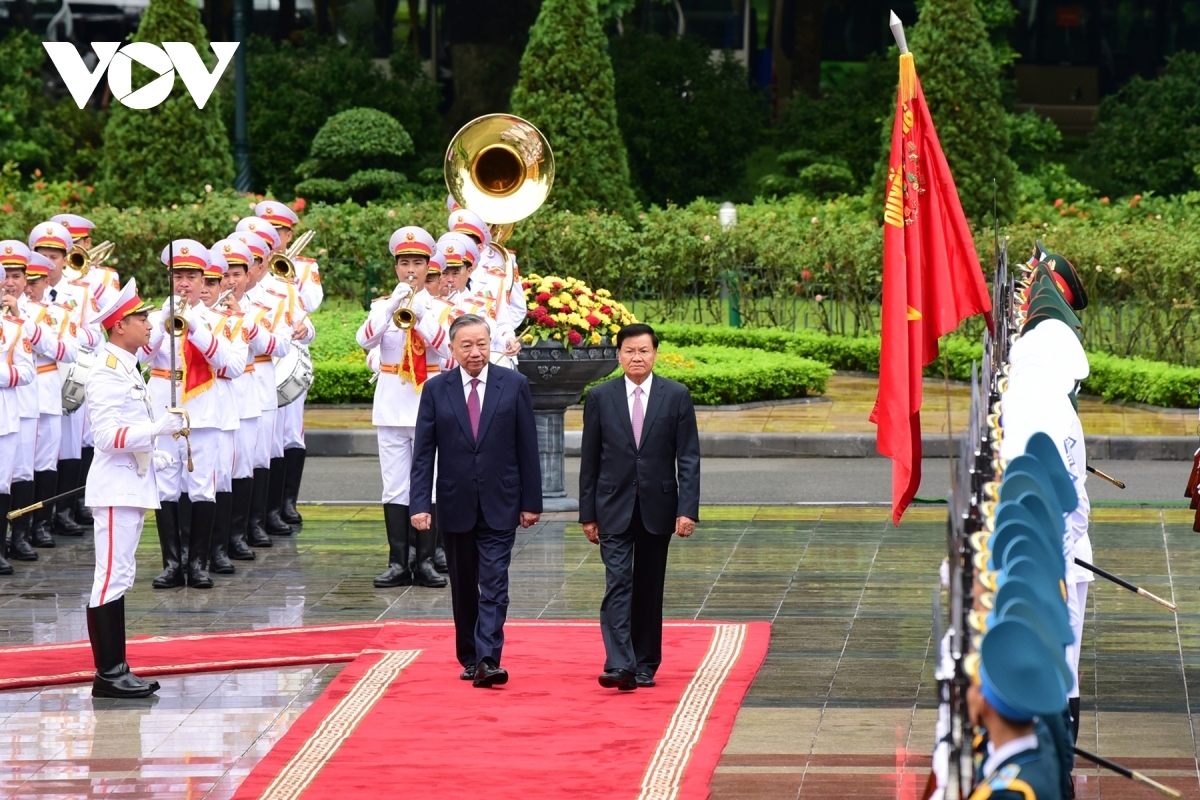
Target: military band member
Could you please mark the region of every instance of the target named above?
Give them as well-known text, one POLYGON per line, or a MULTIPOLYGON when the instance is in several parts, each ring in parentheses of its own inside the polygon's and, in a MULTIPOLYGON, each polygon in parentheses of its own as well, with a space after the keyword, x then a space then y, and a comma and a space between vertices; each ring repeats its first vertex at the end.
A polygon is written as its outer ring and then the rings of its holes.
MULTIPOLYGON (((271 237, 278 238, 272 227, 266 224, 271 236, 265 237, 251 230, 236 231, 227 238, 244 243, 254 256, 247 272, 246 286, 241 297, 235 295, 248 318, 249 354, 253 359, 255 381, 257 385, 260 413, 255 442, 250 510, 247 525, 249 546, 267 548, 272 546, 267 530, 268 500, 270 485, 270 463, 274 456, 275 426, 278 404, 277 384, 274 359, 286 356, 292 347, 292 328, 281 312, 280 304, 265 302, 270 299, 260 287, 267 274, 266 260, 272 248, 271 237)), ((282 529, 276 528, 277 535, 287 535, 291 530, 284 524, 282 529)))
MULTIPOLYGON (((62 383, 57 364, 75 362, 79 350, 68 306, 52 299, 52 295, 68 303, 72 296, 61 288, 56 291, 52 284, 56 273, 61 281, 61 272, 70 243, 70 235, 60 224, 40 223, 30 234, 29 245, 32 251, 26 271, 26 303, 23 307, 26 333, 34 350, 37 367, 38 407, 39 414, 34 451, 34 500, 43 502, 56 494, 58 482, 57 469, 62 437, 62 383)), ((53 503, 33 513, 33 545, 39 547, 53 547, 52 524, 53 503)), ((63 533, 82 536, 83 528, 76 527, 63 533)))
MULTIPOLYGON (((17 387, 20 434, 20 442, 14 463, 11 488, 12 504, 16 509, 32 505, 35 492, 34 471, 39 411, 39 393, 35 372, 34 380, 17 387)), ((30 341, 25 332, 24 310, 27 285, 26 266, 36 256, 23 244, 27 257, 27 264, 10 263, 7 268, 0 300, 5 318, 20 325, 24 342, 30 341)), ((33 514, 27 514, 14 519, 11 524, 11 542, 7 551, 8 558, 20 561, 37 561, 38 555, 32 544, 33 514)))
POLYGON ((395 230, 389 242, 389 251, 394 257, 398 284, 391 294, 374 300, 369 316, 357 333, 357 342, 365 350, 379 349, 380 375, 375 388, 372 422, 376 426, 384 490, 382 498, 389 549, 389 568, 374 580, 374 586, 382 588, 410 585, 442 587, 448 582, 434 567, 435 531, 416 531, 411 528, 409 510, 409 483, 417 412, 421 387, 430 374, 437 373, 439 360, 449 356, 446 328, 441 326, 424 285, 430 259, 435 249, 435 239, 416 225, 395 230), (398 328, 394 318, 403 307, 415 318, 411 329, 398 328), (409 559, 410 542, 415 544, 415 559, 409 559))
POLYGON ((150 340, 141 357, 151 365, 150 391, 156 413, 172 407, 172 385, 174 381, 175 402, 188 413, 192 470, 188 470, 188 438, 176 440, 175 462, 156 474, 162 510, 156 515, 164 568, 152 584, 156 589, 187 585, 196 588, 211 588, 213 584, 207 566, 216 511, 215 497, 221 433, 226 417, 216 385, 218 372, 225 368, 241 373, 245 363, 236 363, 240 353, 215 331, 219 315, 212 314, 199 299, 204 270, 211 264, 207 248, 193 239, 179 239, 164 248, 160 259, 171 271, 177 321, 171 318, 169 303, 151 315, 152 328, 150 340), (185 521, 181 498, 186 493, 192 507, 185 521), (171 334, 177 323, 181 329, 178 335, 171 334), (170 348, 176 349, 173 362, 170 348))
MULTIPOLYGON (((21 440, 20 387, 33 384, 36 375, 31 346, 24 332, 23 325, 19 318, 8 316, 9 307, 0 318, 0 575, 12 574, 13 568, 5 558, 4 548, 8 533, 7 513, 12 509, 11 486, 21 440)), ((29 252, 25 244, 14 240, 0 241, 0 283, 6 282, 6 271, 15 268, 23 272, 28 262, 29 252)), ((0 305, 5 305, 1 297, 0 305)))
MULTIPOLYGON (((252 560, 257 556, 248 543, 256 442, 259 423, 262 413, 255 371, 254 356, 267 347, 257 344, 251 351, 251 341, 257 341, 263 335, 243 310, 248 304, 244 295, 249 287, 249 269, 255 257, 247 244, 239 239, 230 238, 215 242, 210 251, 220 251, 228 263, 223 290, 232 292, 225 301, 229 313, 241 321, 240 331, 236 338, 240 338, 248 349, 245 371, 232 380, 239 423, 234 444, 234 461, 231 476, 231 512, 228 554, 232 560, 252 560)), ((261 532, 269 547, 270 541, 266 534, 261 532)))
MULTIPOLYGON (((279 412, 283 425, 283 450, 285 465, 285 479, 281 518, 289 525, 302 526, 303 520, 296 508, 306 456, 303 415, 307 394, 306 389, 299 398, 285 406, 279 412)), ((315 313, 324 299, 318 263, 307 255, 299 254, 294 260, 295 272, 294 285, 307 314, 315 313)), ((281 241, 280 246, 284 251, 290 246, 299 220, 295 212, 284 204, 269 200, 260 202, 255 209, 256 215, 274 225, 281 241)))
MULTIPOLYGON (((524 323, 527 312, 527 303, 514 255, 500 244, 493 241, 489 227, 478 215, 466 209, 458 209, 450 213, 448 226, 451 231, 467 234, 479 244, 479 256, 475 259, 470 279, 471 292, 486 299, 486 317, 499 325, 499 331, 514 332, 524 323)), ((520 344, 514 336, 507 340, 503 352, 510 357, 519 354, 520 344)))
POLYGON ((124 594, 132 587, 136 568, 135 553, 143 526, 145 511, 159 507, 156 473, 173 461, 171 435, 183 429, 183 419, 179 414, 161 413, 156 422, 147 388, 139 370, 138 353, 150 343, 151 329, 147 306, 138 296, 133 279, 99 314, 109 340, 100 352, 101 360, 87 380, 89 406, 96 449, 95 469, 87 484, 85 500, 95 516, 95 573, 87 611, 88 629, 96 670, 91 694, 97 697, 132 698, 150 696, 160 687, 157 682, 143 680, 131 672, 125 658, 124 594))

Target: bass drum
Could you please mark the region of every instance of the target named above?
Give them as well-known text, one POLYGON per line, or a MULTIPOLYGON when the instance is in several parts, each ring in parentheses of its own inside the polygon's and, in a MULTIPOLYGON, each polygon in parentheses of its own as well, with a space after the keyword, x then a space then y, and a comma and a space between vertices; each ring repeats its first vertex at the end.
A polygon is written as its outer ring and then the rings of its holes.
POLYGON ((312 360, 307 346, 294 344, 288 355, 278 360, 275 366, 277 386, 277 399, 279 407, 283 407, 297 400, 311 387, 314 377, 312 360))
POLYGON ((58 370, 62 385, 62 401, 64 414, 70 414, 76 411, 83 405, 85 398, 85 386, 88 375, 96 363, 97 356, 94 350, 81 347, 78 351, 76 362, 70 363, 58 363, 58 370))
POLYGON ((501 351, 491 351, 489 359, 490 363, 498 365, 506 368, 515 370, 517 367, 515 359, 506 355, 501 351))

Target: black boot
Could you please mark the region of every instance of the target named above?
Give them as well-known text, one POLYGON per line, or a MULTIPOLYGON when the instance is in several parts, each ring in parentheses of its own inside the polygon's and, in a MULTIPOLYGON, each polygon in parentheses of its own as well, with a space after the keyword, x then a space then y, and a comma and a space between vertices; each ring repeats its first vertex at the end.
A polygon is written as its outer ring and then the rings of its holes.
POLYGON ((247 524, 247 535, 249 545, 257 548, 267 548, 272 547, 272 543, 265 529, 265 524, 269 483, 269 470, 265 468, 258 468, 253 471, 252 488, 249 516, 247 524))
POLYGON ((133 674, 125 660, 126 639, 125 635, 124 596, 97 607, 88 607, 86 613, 89 636, 95 666, 97 671, 93 681, 92 696, 114 698, 138 698, 150 696, 160 688, 158 681, 146 681, 133 674))
MULTIPOLYGON (((74 520, 73 513, 75 498, 71 498, 56 504, 53 514, 51 529, 54 534, 65 536, 82 536, 86 530, 74 520)), ((63 459, 58 462, 57 477, 57 482, 54 494, 59 494, 76 488, 79 484, 79 475, 82 461, 78 459, 63 459)))
POLYGON ((212 588, 213 582, 207 570, 207 558, 210 548, 216 511, 216 502, 193 501, 191 525, 187 583, 189 587, 201 589, 212 588))
MULTIPOLYGON (((75 521, 86 528, 94 525, 94 518, 91 512, 84 503, 84 494, 80 493, 75 499, 74 516, 75 521)), ((86 446, 82 448, 81 459, 81 467, 78 485, 85 485, 89 474, 94 455, 94 447, 86 446)))
POLYGON ((256 555, 247 542, 247 524, 249 518, 253 479, 249 478, 232 479, 230 531, 228 549, 229 557, 234 560, 254 560, 256 555))
POLYGON ((386 571, 372 581, 376 588, 388 588, 412 585, 413 580, 408 557, 410 532, 409 507, 405 505, 391 504, 384 504, 385 524, 389 547, 389 565, 386 571))
POLYGON ((296 507, 301 484, 306 455, 306 448, 288 448, 284 451, 285 469, 285 477, 281 516, 282 520, 289 525, 298 527, 303 525, 303 520, 296 507))
POLYGON ((268 534, 274 536, 290 536, 293 532, 290 526, 281 518, 280 511, 283 501, 284 487, 286 476, 286 461, 282 458, 272 458, 270 464, 265 525, 268 534))
POLYGON ((227 550, 231 534, 232 516, 232 492, 216 492, 215 519, 213 525, 209 554, 210 571, 216 574, 232 574, 236 572, 235 567, 230 560, 227 550))
MULTIPOLYGON (((46 548, 54 548, 55 544, 52 534, 51 525, 52 506, 44 506, 32 513, 32 542, 35 547, 46 548)), ((54 496, 57 485, 57 474, 53 471, 43 471, 34 473, 34 500, 41 503, 54 496)))
MULTIPOLYGON (((31 543, 31 537, 32 513, 15 518, 11 524, 12 540, 8 552, 8 557, 21 561, 38 561, 38 555, 31 543)), ((20 481, 11 483, 11 490, 12 504, 14 508, 24 508, 33 503, 34 489, 34 483, 30 481, 20 481)))
POLYGON ((5 559, 3 553, 6 549, 5 543, 7 542, 8 528, 7 514, 11 509, 11 495, 5 494, 0 494, 0 575, 7 575, 12 574, 14 570, 10 563, 5 559))
POLYGON ((445 554, 441 530, 438 528, 437 507, 437 503, 431 504, 431 526, 435 531, 435 545, 433 561, 436 572, 443 574, 448 574, 448 566, 445 554))
POLYGON ((1080 723, 1081 704, 1080 697, 1068 698, 1068 706, 1072 738, 1072 743, 1077 742, 1080 723))
POLYGON ((186 581, 187 567, 190 557, 189 549, 191 540, 192 520, 192 504, 189 493, 181 493, 178 503, 178 514, 177 518, 180 537, 180 559, 181 569, 186 581))
POLYGON ((179 504, 175 501, 162 501, 161 506, 155 513, 156 523, 162 555, 163 571, 152 581, 152 586, 157 589, 173 588, 185 585, 185 581, 181 558, 181 543, 178 522, 179 504))
POLYGON ((415 585, 431 588, 441 588, 447 585, 447 578, 437 572, 433 562, 436 537, 436 531, 432 526, 425 530, 412 530, 416 540, 417 554, 412 567, 413 581, 415 585))

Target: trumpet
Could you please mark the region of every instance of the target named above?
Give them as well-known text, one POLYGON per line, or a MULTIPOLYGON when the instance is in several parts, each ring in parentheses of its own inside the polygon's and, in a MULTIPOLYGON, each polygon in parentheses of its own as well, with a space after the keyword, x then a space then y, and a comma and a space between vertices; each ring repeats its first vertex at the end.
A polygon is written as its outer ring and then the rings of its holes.
POLYGON ((228 297, 234 293, 234 289, 227 289, 219 294, 212 305, 213 310, 223 307, 228 297))
POLYGON ((401 330, 407 331, 412 329, 415 325, 417 321, 416 314, 413 312, 412 307, 416 292, 415 286, 409 294, 403 299, 400 305, 393 314, 392 319, 395 326, 401 330))
POLYGON ((86 275, 90 269, 108 259, 115 249, 115 244, 110 241, 104 241, 89 250, 75 244, 68 253, 67 260, 70 266, 80 272, 81 276, 86 275))
POLYGON ((183 336, 188 331, 188 324, 182 313, 180 313, 180 309, 186 310, 190 304, 182 297, 176 296, 174 304, 176 312, 166 323, 169 332, 175 337, 183 336))
POLYGON ((315 235, 315 231, 309 230, 296 239, 284 253, 274 253, 268 258, 267 269, 275 276, 282 279, 293 280, 296 274, 294 261, 315 235))
POLYGON ((0 313, 12 317, 18 316, 19 309, 17 304, 18 302, 17 297, 12 295, 0 295, 0 313))

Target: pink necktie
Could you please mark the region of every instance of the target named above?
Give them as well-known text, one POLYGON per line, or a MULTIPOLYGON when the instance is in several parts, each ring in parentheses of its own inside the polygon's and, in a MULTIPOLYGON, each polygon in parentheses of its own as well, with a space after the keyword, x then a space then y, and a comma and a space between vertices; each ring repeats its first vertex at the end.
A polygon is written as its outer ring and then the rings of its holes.
POLYGON ((470 380, 471 388, 467 404, 467 408, 473 436, 477 441, 480 418, 480 399, 478 393, 478 387, 481 382, 477 379, 470 380))
POLYGON ((643 390, 640 386, 636 386, 634 392, 634 399, 632 415, 632 425, 636 445, 640 447, 644 418, 644 409, 642 399, 643 390))

